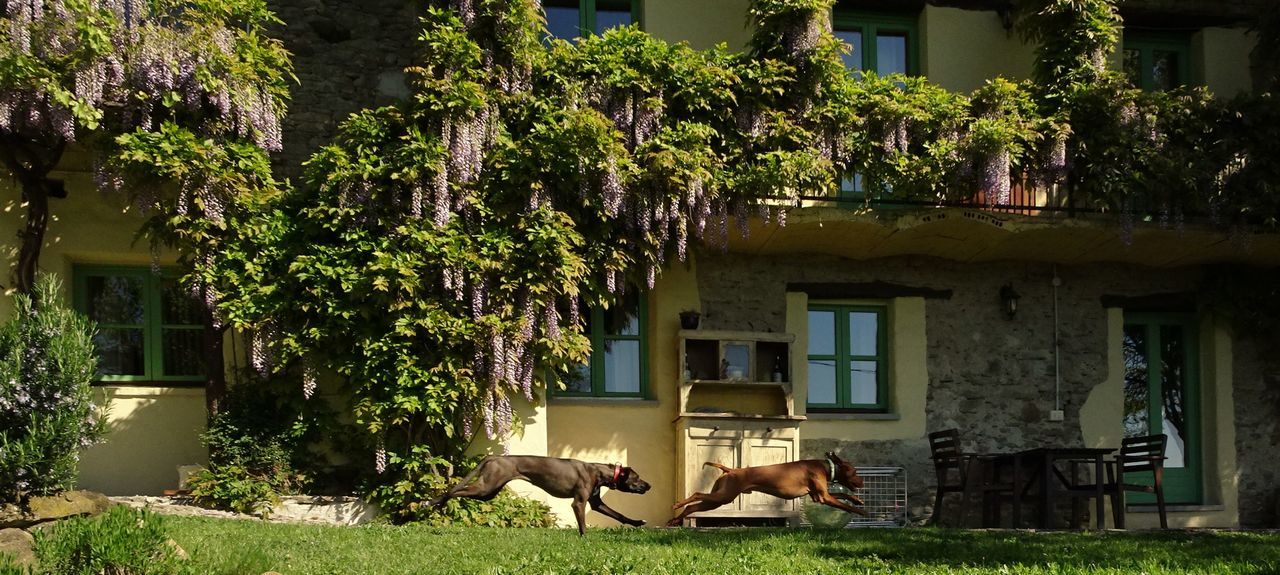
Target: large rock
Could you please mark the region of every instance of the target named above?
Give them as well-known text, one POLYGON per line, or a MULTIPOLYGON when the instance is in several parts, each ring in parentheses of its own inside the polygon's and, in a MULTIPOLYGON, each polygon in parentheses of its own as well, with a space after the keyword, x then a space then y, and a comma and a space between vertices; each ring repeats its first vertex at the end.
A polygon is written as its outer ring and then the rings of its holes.
POLYGON ((13 528, 0 529, 0 556, 7 556, 19 565, 29 565, 34 562, 34 539, 31 534, 21 529, 13 528))
POLYGON ((105 496, 99 493, 88 491, 68 491, 58 495, 30 498, 27 506, 30 517, 37 523, 79 516, 91 516, 105 512, 112 504, 105 496))

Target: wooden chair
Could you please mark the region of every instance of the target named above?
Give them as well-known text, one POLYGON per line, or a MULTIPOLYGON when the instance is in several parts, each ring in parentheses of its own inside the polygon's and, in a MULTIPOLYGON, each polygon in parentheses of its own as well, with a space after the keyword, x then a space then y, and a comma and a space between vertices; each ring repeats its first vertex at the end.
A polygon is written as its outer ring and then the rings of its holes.
MULTIPOLYGON (((1125 529, 1125 491, 1153 493, 1156 497, 1161 529, 1168 529, 1163 487, 1163 466, 1167 436, 1163 434, 1145 436, 1125 438, 1116 457, 1104 463, 1106 478, 1103 488, 1103 494, 1111 499, 1114 524, 1117 529, 1125 529), (1125 474, 1150 471, 1153 475, 1153 485, 1125 483, 1125 474)), ((1073 462, 1071 477, 1073 481, 1070 491, 1076 498, 1087 498, 1096 495, 1096 485, 1092 483, 1086 484, 1076 484, 1075 464, 1080 462, 1073 462)), ((1078 500, 1073 500, 1073 522, 1079 517, 1078 500)))
MULTIPOLYGON (((936 525, 942 513, 944 496, 950 493, 961 493, 960 523, 962 527, 968 511, 972 492, 982 493, 984 503, 992 492, 1011 490, 1011 486, 1000 485, 990 481, 987 475, 986 455, 962 452, 958 429, 949 429, 929 434, 929 442, 937 479, 935 502, 932 514, 929 521, 930 525, 936 525)), ((984 522, 990 510, 984 504, 984 522)))

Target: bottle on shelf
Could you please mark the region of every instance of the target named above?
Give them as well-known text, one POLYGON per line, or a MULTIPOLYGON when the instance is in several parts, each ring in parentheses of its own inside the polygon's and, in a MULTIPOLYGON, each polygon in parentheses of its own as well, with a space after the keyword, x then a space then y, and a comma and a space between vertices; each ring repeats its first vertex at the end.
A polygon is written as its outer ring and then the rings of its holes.
POLYGON ((781 356, 775 358, 775 364, 771 376, 771 382, 783 382, 783 375, 781 363, 781 356))

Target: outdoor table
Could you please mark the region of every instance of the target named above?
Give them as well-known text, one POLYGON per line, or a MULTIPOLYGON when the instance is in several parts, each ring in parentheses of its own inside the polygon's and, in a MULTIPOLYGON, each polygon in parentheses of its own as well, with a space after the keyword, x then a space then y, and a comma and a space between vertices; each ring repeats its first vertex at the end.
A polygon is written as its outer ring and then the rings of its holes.
POLYGON ((1021 524, 1021 493, 1025 492, 1035 484, 1038 488, 1039 528, 1053 528, 1055 499, 1058 491, 1070 491, 1071 483, 1054 462, 1066 460, 1084 460, 1093 461, 1095 498, 1096 502, 1096 520, 1098 529, 1103 529, 1105 524, 1103 491, 1104 456, 1116 450, 1111 448, 1056 447, 1040 447, 1013 453, 992 455, 994 464, 998 467, 1012 465, 1012 519, 1014 528, 1021 524), (1024 465, 1031 467, 1030 477, 1023 482, 1022 474, 1024 465))

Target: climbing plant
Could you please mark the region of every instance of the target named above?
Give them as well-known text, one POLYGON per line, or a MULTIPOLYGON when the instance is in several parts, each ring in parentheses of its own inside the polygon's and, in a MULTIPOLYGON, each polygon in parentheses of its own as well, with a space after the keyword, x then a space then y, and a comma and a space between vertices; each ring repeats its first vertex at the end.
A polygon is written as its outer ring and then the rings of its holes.
POLYGON ((1076 188, 1101 208, 1120 211, 1155 189, 1200 194, 1180 206, 1201 206, 1244 180, 1223 170, 1232 162, 1258 166, 1244 147, 1196 155, 1227 132, 1219 125, 1229 107, 1200 92, 1142 95, 1122 85, 1099 59, 1114 47, 1118 19, 1111 1, 1029 0, 1023 22, 1042 43, 1036 84, 994 80, 970 95, 949 92, 918 78, 849 73, 840 62, 844 46, 830 33, 831 0, 756 0, 749 5, 754 37, 744 53, 718 47, 704 51, 659 41, 631 26, 571 41, 546 39, 535 0, 432 0, 425 8, 419 56, 406 72, 412 95, 396 105, 355 113, 307 164, 304 185, 257 205, 235 223, 208 273, 224 289, 220 309, 229 321, 253 330, 250 356, 259 370, 300 370, 306 396, 314 392, 319 372, 332 369, 347 382, 356 421, 367 431, 383 500, 412 511, 429 494, 415 492, 425 476, 447 472, 480 432, 501 441, 519 422, 512 399, 530 398, 591 351, 581 332, 589 307, 613 305, 624 291, 652 288, 661 269, 687 259, 693 244, 727 245, 731 220, 746 235, 751 217, 781 225, 803 199, 831 195, 839 178, 861 173, 878 196, 943 202, 980 196, 992 204, 1007 204, 1015 178, 1034 186, 1076 188), (1059 42, 1063 29, 1089 37, 1059 42))
MULTIPOLYGON (((0 5, 0 167, 18 183, 26 213, 13 279, 18 291, 30 293, 50 217, 49 198, 77 201, 51 173, 71 146, 87 149, 94 157, 95 187, 128 200, 145 218, 141 231, 157 250, 167 245, 178 249, 188 270, 215 250, 229 215, 247 198, 275 193, 267 152, 280 149, 280 118, 284 112, 290 64, 282 44, 263 35, 263 26, 277 22, 263 0, 7 0, 0 5)), ((218 299, 208 284, 193 276, 192 288, 206 302, 218 299)), ((219 372, 211 374, 210 407, 214 410, 221 393, 219 372)), ((221 347, 210 349, 210 369, 221 365, 221 347)), ((214 333, 218 319, 210 317, 214 333)), ((221 340, 210 332, 209 342, 221 340)))

